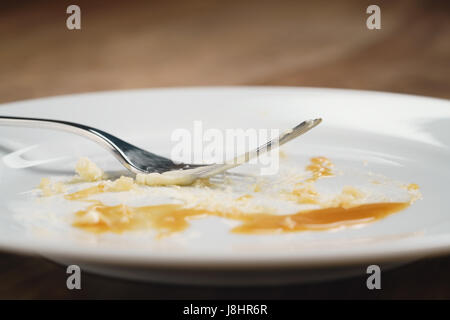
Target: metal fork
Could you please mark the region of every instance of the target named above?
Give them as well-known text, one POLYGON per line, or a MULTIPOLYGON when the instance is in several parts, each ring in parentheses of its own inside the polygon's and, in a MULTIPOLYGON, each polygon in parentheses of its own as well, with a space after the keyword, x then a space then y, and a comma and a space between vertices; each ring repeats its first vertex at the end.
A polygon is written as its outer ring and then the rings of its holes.
POLYGON ((216 164, 204 165, 177 163, 167 158, 155 154, 139 148, 127 142, 99 129, 76 123, 66 121, 35 118, 0 116, 0 125, 34 127, 41 128, 56 129, 71 132, 90 139, 98 143, 109 151, 130 171, 134 173, 162 173, 177 170, 184 170, 179 174, 190 175, 195 179, 209 177, 238 166, 261 154, 281 145, 305 133, 319 124, 323 120, 317 119, 304 121, 295 127, 283 133, 278 137, 268 142, 254 150, 248 152, 222 164, 216 164))

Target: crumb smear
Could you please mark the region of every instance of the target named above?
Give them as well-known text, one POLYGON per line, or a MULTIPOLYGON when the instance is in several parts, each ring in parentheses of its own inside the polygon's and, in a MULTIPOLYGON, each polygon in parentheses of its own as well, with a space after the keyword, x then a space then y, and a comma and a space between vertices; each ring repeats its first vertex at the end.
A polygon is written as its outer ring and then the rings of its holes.
POLYGON ((93 162, 87 158, 80 158, 77 163, 75 169, 76 173, 85 181, 90 182, 98 181, 102 179, 104 177, 104 173, 102 169, 101 169, 93 162))
MULTIPOLYGON (((159 238, 184 230, 190 225, 190 220, 210 216, 214 216, 239 221, 240 225, 230 231, 242 234, 255 234, 293 232, 312 230, 327 230, 339 227, 372 222, 404 209, 421 197, 418 184, 402 184, 399 188, 409 195, 409 201, 388 201, 370 202, 368 194, 356 186, 344 186, 335 194, 321 194, 316 185, 318 180, 335 176, 333 163, 327 157, 313 157, 305 168, 305 173, 301 179, 299 174, 289 175, 293 183, 289 189, 282 184, 275 186, 261 180, 256 183, 240 184, 225 176, 221 182, 211 179, 199 179, 194 181, 174 172, 142 174, 137 174, 135 178, 123 176, 115 180, 105 180, 105 172, 87 158, 81 158, 76 165, 75 171, 83 181, 91 185, 68 194, 67 186, 60 182, 53 182, 48 178, 43 178, 39 186, 42 196, 50 196, 62 194, 66 201, 79 201, 89 203, 86 208, 75 213, 74 226, 95 233, 111 232, 115 233, 143 229, 156 229, 159 238), (109 206, 94 196, 105 193, 125 193, 134 194, 140 192, 151 197, 161 196, 172 199, 175 203, 141 206, 133 206, 122 204, 109 206), (287 209, 281 212, 275 207, 281 202, 287 209), (297 206, 307 206, 302 209, 297 206)), ((378 180, 376 185, 383 185, 378 180)), ((372 178, 369 183, 375 184, 372 178)))

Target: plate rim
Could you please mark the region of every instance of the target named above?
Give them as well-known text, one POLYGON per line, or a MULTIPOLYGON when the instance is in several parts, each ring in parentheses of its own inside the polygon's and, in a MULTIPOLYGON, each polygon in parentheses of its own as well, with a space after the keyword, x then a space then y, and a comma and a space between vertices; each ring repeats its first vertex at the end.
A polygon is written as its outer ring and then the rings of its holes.
MULTIPOLYGON (((410 241, 415 239, 396 240, 395 246, 389 247, 388 251, 375 247, 368 252, 364 251, 364 246, 351 250, 336 250, 336 254, 321 255, 302 252, 300 255, 293 253, 282 255, 260 256, 231 253, 227 257, 223 252, 219 255, 210 255, 190 253, 186 256, 180 256, 176 254, 161 254, 153 252, 144 254, 138 250, 126 252, 114 253, 112 249, 98 248, 78 248, 72 247, 68 250, 53 243, 42 241, 37 245, 28 241, 16 242, 10 245, 7 240, 0 236, 0 251, 13 253, 52 256, 80 261, 107 263, 117 265, 128 265, 177 267, 181 268, 218 267, 229 269, 242 268, 267 268, 351 265, 373 261, 384 262, 401 261, 450 254, 450 233, 419 238, 422 241, 410 241), (441 237, 441 242, 436 243, 436 237, 441 237)), ((98 91, 67 94, 8 102, 0 104, 0 107, 14 107, 18 104, 40 102, 47 100, 62 99, 75 99, 79 97, 116 94, 185 91, 247 91, 312 91, 321 92, 326 91, 368 95, 379 95, 428 100, 449 103, 450 99, 392 92, 338 88, 279 86, 190 86, 186 87, 164 87, 98 91)))

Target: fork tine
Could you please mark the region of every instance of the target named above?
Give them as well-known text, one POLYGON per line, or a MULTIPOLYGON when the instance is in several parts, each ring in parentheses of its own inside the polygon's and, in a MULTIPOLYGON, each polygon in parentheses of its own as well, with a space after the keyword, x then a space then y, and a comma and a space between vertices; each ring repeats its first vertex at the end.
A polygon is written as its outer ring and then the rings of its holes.
POLYGON ((281 134, 276 138, 271 140, 255 149, 247 152, 242 155, 237 156, 224 164, 216 164, 204 167, 203 170, 200 167, 196 173, 200 177, 208 177, 230 169, 238 166, 263 153, 268 152, 274 148, 278 147, 294 139, 307 132, 322 122, 321 118, 316 119, 308 120, 304 121, 298 125, 291 129, 286 131, 281 134))

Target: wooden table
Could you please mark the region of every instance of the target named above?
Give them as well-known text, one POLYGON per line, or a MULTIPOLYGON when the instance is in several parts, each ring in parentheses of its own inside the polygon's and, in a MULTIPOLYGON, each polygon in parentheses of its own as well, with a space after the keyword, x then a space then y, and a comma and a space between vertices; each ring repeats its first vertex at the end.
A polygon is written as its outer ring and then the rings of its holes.
MULTIPOLYGON (((367 6, 373 1, 209 1, 133 1, 133 5, 110 1, 4 1, 0 2, 0 102, 5 102, 46 96, 90 91, 169 86, 226 85, 276 85, 333 87, 388 91, 450 98, 450 1, 375 1, 381 8, 382 30, 368 30, 365 23, 367 6), (79 4, 82 14, 82 29, 71 31, 66 28, 66 7, 73 3, 79 4)), ((82 291, 70 291, 65 288, 66 269, 40 258, 1 253, 0 258, 0 298, 284 298, 450 298, 450 256, 419 261, 382 274, 382 290, 370 291, 365 288, 365 276, 321 284, 284 286, 267 288, 226 288, 181 286, 136 283, 85 274, 82 291)))

